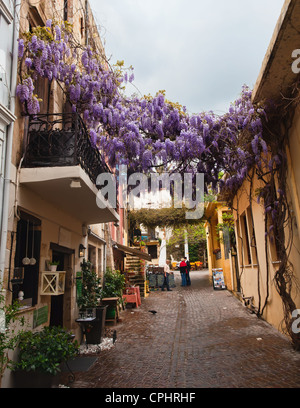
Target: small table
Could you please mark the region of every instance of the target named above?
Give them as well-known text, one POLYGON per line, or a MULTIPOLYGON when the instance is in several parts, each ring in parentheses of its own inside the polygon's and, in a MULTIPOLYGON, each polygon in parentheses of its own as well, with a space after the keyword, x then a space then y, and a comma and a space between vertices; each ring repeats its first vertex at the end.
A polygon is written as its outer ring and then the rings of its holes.
POLYGON ((117 305, 118 303, 119 297, 113 297, 109 298, 104 298, 100 301, 104 305, 108 305, 107 311, 106 314, 108 314, 108 310, 114 309, 115 311, 115 316, 113 319, 109 318, 106 318, 106 321, 112 321, 115 323, 117 320, 119 316, 118 315, 118 309, 117 305))

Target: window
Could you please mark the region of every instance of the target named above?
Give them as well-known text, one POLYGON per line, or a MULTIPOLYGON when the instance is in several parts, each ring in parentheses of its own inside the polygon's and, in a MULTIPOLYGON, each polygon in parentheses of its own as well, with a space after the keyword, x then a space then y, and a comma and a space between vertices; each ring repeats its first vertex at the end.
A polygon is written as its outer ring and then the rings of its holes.
POLYGON ((23 268, 23 278, 21 282, 17 282, 17 284, 12 284, 13 300, 17 299, 20 292, 24 293, 24 299, 21 303, 27 306, 34 306, 37 302, 38 291, 39 271, 40 248, 41 240, 41 221, 31 215, 21 212, 21 219, 18 221, 16 239, 16 246, 14 268, 10 276, 12 283, 14 280, 14 275, 20 273, 20 268, 23 268), (35 264, 24 264, 24 258, 35 259, 35 264))
POLYGON ((274 226, 270 215, 267 215, 268 219, 267 222, 267 226, 269 233, 269 238, 268 236, 269 243, 269 247, 271 259, 272 262, 277 262, 281 259, 280 258, 278 254, 280 253, 279 248, 279 244, 278 240, 279 234, 277 233, 276 226, 274 226), (273 228, 274 229, 270 230, 271 225, 273 225, 273 228))
POLYGON ((147 246, 149 255, 154 259, 157 259, 158 257, 157 245, 153 245, 155 246, 147 246))
POLYGON ((247 210, 247 217, 249 228, 249 232, 250 248, 253 264, 257 264, 257 250, 256 245, 255 232, 253 224, 253 218, 252 216, 250 206, 247 210))
POLYGON ((88 259, 91 263, 93 268, 95 268, 97 266, 96 257, 96 247, 90 244, 88 246, 88 259))
POLYGON ((242 242, 242 248, 244 260, 244 264, 249 266, 252 262, 251 256, 250 245, 249 237, 247 220, 246 213, 243 213, 240 218, 240 223, 242 242))

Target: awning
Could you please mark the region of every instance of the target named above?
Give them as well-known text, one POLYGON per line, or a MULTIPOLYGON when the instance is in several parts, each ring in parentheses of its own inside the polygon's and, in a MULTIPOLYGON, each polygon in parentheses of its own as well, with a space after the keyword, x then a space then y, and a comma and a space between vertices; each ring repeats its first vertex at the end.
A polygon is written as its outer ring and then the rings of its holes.
POLYGON ((152 259, 150 255, 139 250, 134 248, 122 245, 114 241, 113 242, 113 248, 117 249, 125 253, 139 257, 141 259, 148 260, 146 261, 151 261, 152 259))

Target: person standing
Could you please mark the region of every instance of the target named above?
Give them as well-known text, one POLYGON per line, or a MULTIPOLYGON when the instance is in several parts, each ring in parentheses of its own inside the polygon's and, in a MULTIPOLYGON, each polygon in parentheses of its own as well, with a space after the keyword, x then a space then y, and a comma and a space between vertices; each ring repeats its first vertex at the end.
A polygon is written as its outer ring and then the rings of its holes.
POLYGON ((182 283, 181 286, 186 286, 187 284, 186 278, 187 274, 187 266, 184 258, 183 257, 180 263, 180 270, 182 283))
POLYGON ((191 285, 190 274, 191 266, 190 262, 187 258, 186 256, 185 259, 184 257, 187 266, 187 270, 186 279, 187 286, 190 286, 191 285))
POLYGON ((170 262, 171 261, 167 260, 165 265, 164 268, 164 281, 161 290, 164 291, 164 288, 166 285, 167 291, 171 291, 171 290, 169 286, 169 280, 170 268, 169 266, 170 262))

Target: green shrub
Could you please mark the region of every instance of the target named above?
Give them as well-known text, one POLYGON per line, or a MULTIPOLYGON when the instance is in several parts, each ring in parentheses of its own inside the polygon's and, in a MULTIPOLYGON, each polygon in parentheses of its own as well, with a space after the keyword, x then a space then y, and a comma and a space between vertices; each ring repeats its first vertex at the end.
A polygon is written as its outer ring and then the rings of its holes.
POLYGON ((0 289, 0 292, 0 355, 0 382, 6 368, 11 368, 12 363, 9 357, 9 351, 13 351, 17 345, 19 340, 19 337, 23 331, 22 327, 24 327, 25 323, 24 317, 19 317, 18 314, 19 308, 19 304, 17 301, 10 305, 5 305, 5 298, 0 289), (4 327, 1 327, 3 323, 4 327), (19 327, 17 330, 17 326, 19 327))
POLYGON ((91 262, 84 260, 81 264, 82 282, 82 289, 80 295, 77 300, 77 303, 80 309, 94 308, 100 304, 100 298, 101 292, 100 283, 100 279, 92 268, 91 262))
POLYGON ((117 297, 122 298, 122 290, 124 289, 125 283, 125 276, 119 271, 115 271, 107 270, 104 276, 104 286, 101 291, 101 298, 117 297))
POLYGON ((13 370, 36 371, 56 375, 60 370, 60 364, 75 356, 78 352, 79 345, 76 340, 72 342, 72 337, 70 333, 59 327, 44 327, 43 330, 34 333, 30 331, 25 332, 20 335, 18 362, 15 362, 13 366, 13 370))

